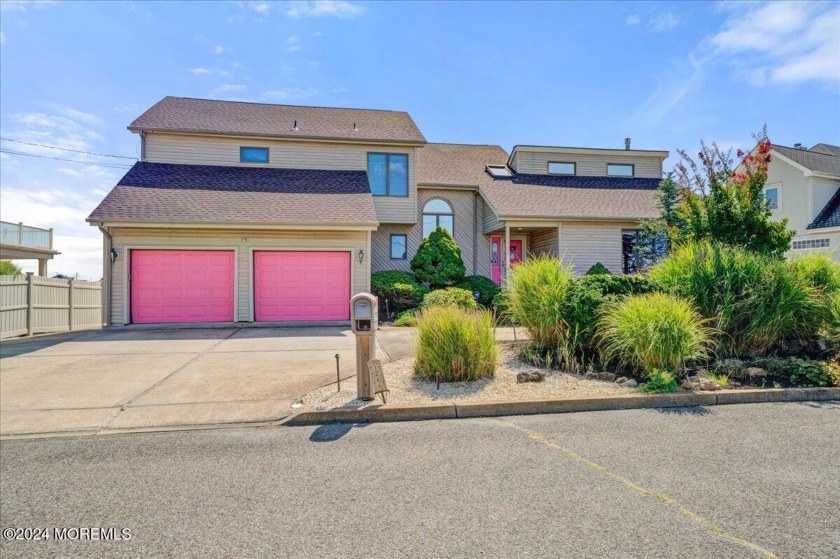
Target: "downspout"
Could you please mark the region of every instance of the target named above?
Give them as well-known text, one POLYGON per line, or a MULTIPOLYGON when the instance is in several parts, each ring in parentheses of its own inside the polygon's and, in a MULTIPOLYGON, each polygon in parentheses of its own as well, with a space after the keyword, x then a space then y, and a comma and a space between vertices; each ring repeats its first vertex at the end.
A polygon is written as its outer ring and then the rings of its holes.
POLYGON ((103 223, 99 222, 98 228, 102 233, 105 239, 103 251, 103 278, 106 284, 106 288, 102 292, 102 301, 103 323, 107 326, 111 325, 112 280, 112 273, 113 263, 111 259, 111 250, 113 246, 113 239, 109 232, 103 227, 103 223))

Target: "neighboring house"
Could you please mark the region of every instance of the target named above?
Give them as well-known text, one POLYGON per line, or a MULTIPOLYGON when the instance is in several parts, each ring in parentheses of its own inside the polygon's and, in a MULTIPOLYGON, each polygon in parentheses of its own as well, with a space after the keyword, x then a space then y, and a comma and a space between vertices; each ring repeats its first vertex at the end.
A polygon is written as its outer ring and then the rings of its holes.
POLYGON ((502 284, 512 265, 531 254, 560 255, 581 274, 598 260, 616 273, 637 269, 638 220, 658 216, 655 195, 667 151, 611 150, 530 146, 516 146, 510 155, 499 146, 428 143, 407 112, 291 106, 166 97, 128 126, 141 137, 141 158, 87 219, 105 234, 106 316, 110 324, 173 322, 347 322, 350 295, 369 290, 371 272, 393 269, 410 270, 410 261, 424 236, 437 226, 449 229, 460 246, 467 273, 485 275, 502 284))
POLYGON ((47 278, 48 262, 61 253, 53 249, 53 228, 46 229, 24 225, 23 223, 15 223, 0 221, 0 260, 38 260, 38 276, 47 278))
POLYGON ((789 221, 788 227, 796 231, 792 244, 792 253, 811 250, 832 250, 835 259, 840 259, 840 254, 837 250, 840 239, 840 147, 821 143, 807 149, 798 144, 794 147, 776 146, 772 147, 765 194, 772 210, 773 219, 780 220, 786 217, 789 221))

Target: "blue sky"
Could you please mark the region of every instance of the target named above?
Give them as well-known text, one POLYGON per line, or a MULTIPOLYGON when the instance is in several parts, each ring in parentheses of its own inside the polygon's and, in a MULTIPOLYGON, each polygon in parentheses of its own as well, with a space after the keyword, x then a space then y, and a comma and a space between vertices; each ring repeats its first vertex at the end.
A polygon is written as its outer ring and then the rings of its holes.
MULTIPOLYGON (((771 139, 778 144, 840 142, 840 3, 538 2, 127 2, 4 2, 0 3, 0 129, 1 137, 91 152, 137 157, 140 142, 125 126, 165 95, 301 104, 398 109, 409 111, 429 141, 499 144, 509 150, 515 143, 620 148, 625 137, 632 137, 635 149, 695 150, 701 138, 727 146, 750 148, 751 134, 767 122, 771 139)), ((83 161, 78 163, 0 153, 0 212, 3 220, 55 227, 57 248, 62 251, 49 271, 97 279, 101 274, 101 236, 83 220, 121 176, 128 161, 2 141, 2 149, 83 161)))

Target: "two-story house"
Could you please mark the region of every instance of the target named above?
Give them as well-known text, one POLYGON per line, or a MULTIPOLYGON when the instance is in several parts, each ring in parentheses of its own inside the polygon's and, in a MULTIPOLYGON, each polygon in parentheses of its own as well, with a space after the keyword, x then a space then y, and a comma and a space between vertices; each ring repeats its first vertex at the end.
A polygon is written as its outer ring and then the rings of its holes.
POLYGON ((499 146, 428 143, 408 113, 383 110, 309 107, 166 97, 130 124, 129 130, 140 135, 141 157, 87 219, 104 233, 105 321, 112 325, 172 322, 343 322, 349 319, 349 297, 370 288, 371 272, 394 269, 410 270, 410 261, 423 238, 436 227, 448 228, 460 247, 468 274, 486 275, 501 285, 513 264, 531 254, 560 255, 581 274, 599 260, 616 274, 637 269, 638 220, 658 215, 655 195, 667 152, 625 149, 602 149, 518 146, 509 154, 499 146))
POLYGON ((765 195, 771 207, 773 219, 780 220, 785 218, 789 220, 788 227, 796 231, 792 244, 792 253, 813 250, 824 250, 833 252, 834 259, 840 259, 840 254, 837 250, 840 242, 840 147, 822 143, 808 149, 798 144, 794 147, 774 146, 770 152, 771 160, 768 166, 768 177, 765 189, 765 195))

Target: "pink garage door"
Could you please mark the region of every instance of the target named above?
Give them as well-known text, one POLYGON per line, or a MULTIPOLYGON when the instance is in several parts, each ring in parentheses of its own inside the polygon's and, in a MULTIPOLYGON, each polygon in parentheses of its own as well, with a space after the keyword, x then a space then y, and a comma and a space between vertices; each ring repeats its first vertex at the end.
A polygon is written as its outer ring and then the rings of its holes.
POLYGON ((350 252, 316 252, 260 251, 254 253, 255 311, 255 321, 278 321, 349 320, 350 281, 350 252))
POLYGON ((135 323, 211 322, 226 322, 234 320, 233 304, 234 298, 234 252, 209 250, 131 250, 131 320, 135 323))

